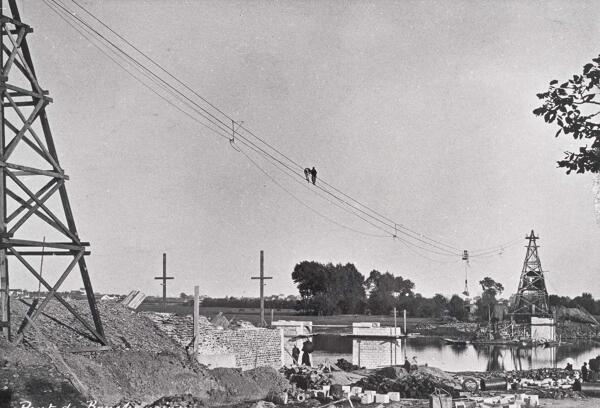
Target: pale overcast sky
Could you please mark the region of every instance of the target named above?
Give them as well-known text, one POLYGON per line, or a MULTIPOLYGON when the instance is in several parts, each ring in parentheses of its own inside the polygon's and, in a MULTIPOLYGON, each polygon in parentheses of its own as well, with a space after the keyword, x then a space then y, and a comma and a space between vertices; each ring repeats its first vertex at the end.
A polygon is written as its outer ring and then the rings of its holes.
MULTIPOLYGON (((294 160, 317 170, 326 181, 408 228, 470 251, 522 239, 499 255, 472 261, 469 271, 471 289, 486 275, 504 283, 508 294, 516 290, 525 252, 525 236, 532 228, 540 237, 540 254, 550 292, 573 296, 587 290, 599 297, 600 229, 594 218, 593 176, 567 175, 555 165, 572 141, 554 138, 555 129, 530 113, 538 104, 535 94, 545 90, 550 80, 568 78, 600 52, 600 15, 596 1, 289 1, 79 0, 83 5, 219 107, 294 160)), ((71 178, 67 185, 81 238, 92 243, 88 264, 95 291, 125 293, 134 288, 155 296, 162 291, 154 277, 161 273, 162 252, 168 252, 169 294, 192 293, 194 284, 209 296, 258 296, 258 283, 249 279, 258 273, 260 249, 264 249, 266 274, 272 277, 265 294, 297 294, 290 276, 295 264, 304 260, 354 264, 366 276, 373 269, 390 272, 415 281, 417 291, 426 295, 459 293, 464 287, 464 267, 459 257, 443 264, 424 258, 392 239, 356 233, 321 218, 268 179, 226 141, 205 130, 144 88, 98 51, 39 0, 23 0, 22 19, 36 30, 28 38, 40 82, 55 100, 48 112, 62 164, 71 178)), ((263 161, 278 182, 309 206, 352 229, 375 234, 380 232, 315 196, 311 190, 293 182, 263 161)), ((13 273, 11 286, 38 287, 31 279, 13 273)), ((77 275, 68 279, 66 288, 81 287, 77 275)))

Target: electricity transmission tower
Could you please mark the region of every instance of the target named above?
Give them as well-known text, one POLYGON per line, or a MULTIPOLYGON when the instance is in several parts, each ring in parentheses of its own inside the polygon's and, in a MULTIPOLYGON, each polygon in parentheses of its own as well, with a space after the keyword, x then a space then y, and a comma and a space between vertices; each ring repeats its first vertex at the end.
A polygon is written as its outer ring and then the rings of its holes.
POLYGON ((525 237, 528 241, 527 250, 520 279, 518 291, 516 295, 515 302, 512 313, 517 319, 530 318, 531 316, 544 317, 549 317, 550 313, 548 305, 548 295, 543 272, 538 254, 537 237, 532 230, 530 235, 525 237))
POLYGON ((28 329, 29 320, 24 321, 19 331, 11 334, 11 327, 19 327, 11 322, 8 257, 12 258, 11 264, 11 274, 32 274, 48 292, 31 313, 30 318, 33 322, 42 314, 51 300, 56 299, 103 345, 106 341, 84 256, 90 253, 85 249, 90 245, 79 238, 65 186, 68 177, 60 165, 45 108, 53 101, 38 81, 27 41, 28 34, 33 32, 32 28, 21 21, 16 0, 1 0, 0 31, 2 49, 0 53, 0 298, 0 328, 3 335, 17 343, 23 339, 24 331, 28 329), (79 269, 89 306, 92 322, 64 300, 58 291, 65 280, 74 269, 79 269), (30 261, 42 255, 52 255, 53 270, 41 276, 30 261), (44 235, 52 238, 45 242, 38 240, 44 235))

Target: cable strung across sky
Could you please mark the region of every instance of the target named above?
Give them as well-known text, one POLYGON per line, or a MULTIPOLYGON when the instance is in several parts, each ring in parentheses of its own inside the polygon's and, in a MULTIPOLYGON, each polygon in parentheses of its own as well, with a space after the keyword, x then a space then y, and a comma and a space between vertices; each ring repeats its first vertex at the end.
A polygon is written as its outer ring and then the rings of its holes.
MULTIPOLYGON (((62 0, 42 0, 50 9, 134 79, 183 114, 221 138, 225 139, 260 171, 266 175, 280 188, 301 204, 328 221, 343 228, 368 236, 392 238, 405 246, 414 253, 424 258, 437 262, 451 262, 460 261, 464 251, 458 247, 418 232, 384 215, 327 182, 321 177, 316 185, 308 187, 305 182, 304 167, 260 137, 212 103, 207 99, 106 24, 76 0, 70 0, 69 6, 62 0), (358 230, 335 220, 310 206, 287 189, 253 159, 251 153, 261 159, 295 181, 300 183, 318 197, 378 230, 377 234, 358 230), (441 257, 437 260, 426 255, 441 257), (76 7, 75 11, 70 7, 76 7)), ((520 239, 493 247, 470 251, 472 258, 493 256, 516 244, 520 239)))

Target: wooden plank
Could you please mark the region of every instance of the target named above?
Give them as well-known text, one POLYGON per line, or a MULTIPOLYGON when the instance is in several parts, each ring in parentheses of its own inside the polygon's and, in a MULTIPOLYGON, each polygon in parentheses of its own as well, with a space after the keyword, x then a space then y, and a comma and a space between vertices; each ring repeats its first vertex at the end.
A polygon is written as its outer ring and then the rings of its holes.
POLYGON ((9 23, 14 25, 17 27, 23 27, 31 29, 31 26, 28 25, 16 19, 8 17, 9 16, 3 15, 1 16, 0 17, 0 21, 4 23, 9 23))
MULTIPOLYGON (((21 256, 71 256, 75 255, 71 252, 65 251, 20 251, 21 256)), ((92 251, 84 251, 84 255, 90 255, 92 251)), ((13 254, 9 253, 8 252, 7 256, 13 256, 13 254)))
MULTIPOLYGON (((47 91, 41 90, 38 92, 19 87, 15 85, 6 83, 4 86, 8 89, 19 93, 19 96, 28 96, 38 100, 42 100, 46 102, 52 102, 53 100, 47 95, 47 91)), ((13 96, 6 92, 5 96, 13 96)))
POLYGON ((24 55, 23 56, 23 51, 20 44, 17 44, 14 39, 11 35, 7 35, 8 38, 13 45, 17 49, 17 53, 24 67, 27 72, 28 76, 33 88, 37 89, 40 93, 42 92, 41 88, 34 73, 32 69, 33 64, 31 64, 31 59, 26 59, 24 55))
MULTIPOLYGON (((24 28, 20 28, 18 32, 17 39, 17 46, 13 49, 9 55, 9 57, 4 66, 3 71, 4 76, 8 76, 13 64, 13 62, 17 54, 17 48, 21 43, 24 38, 26 31, 24 28)), ((6 29, 6 26, 3 27, 6 29)))
POLYGON ((62 172, 56 172, 48 170, 39 169, 31 167, 0 161, 0 166, 22 171, 30 175, 40 175, 67 180, 70 178, 62 172))
POLYGON ((79 251, 90 245, 89 242, 70 243, 66 242, 47 242, 29 240, 17 239, 11 239, 9 243, 11 246, 20 247, 41 247, 54 248, 79 251))
MULTIPOLYGON (((31 197, 36 203, 28 209, 26 214, 21 217, 11 228, 9 232, 13 234, 20 228, 27 219, 31 217, 34 213, 41 214, 38 210, 41 207, 43 207, 43 203, 49 199, 56 191, 64 181, 59 179, 53 179, 57 181, 55 185, 47 192, 43 196, 38 199, 37 197, 31 197)), ((52 226, 62 233, 62 229, 60 225, 53 221, 53 222, 48 224, 52 226)), ((13 178, 10 172, 5 172, 12 178, 13 178)))
POLYGON ((15 136, 8 144, 5 149, 4 155, 2 156, 5 161, 10 157, 13 152, 20 141, 22 137, 31 127, 43 105, 43 101, 39 102, 31 113, 28 118, 25 118, 20 109, 15 104, 14 100, 9 96, 5 95, 6 99, 10 102, 14 110, 23 122, 23 126, 15 136))
POLYGON ((59 165, 52 157, 37 135, 32 126, 32 125, 37 118, 40 111, 43 110, 47 102, 40 100, 39 101, 27 120, 19 108, 15 105, 15 101, 10 96, 6 95, 6 96, 15 112, 24 124, 22 128, 18 130, 18 131, 7 147, 4 156, 4 160, 7 160, 27 131, 30 133, 38 144, 39 150, 43 151, 42 157, 54 167, 55 171, 60 172, 62 171, 59 165))
POLYGON ((198 348, 199 342, 199 308, 200 304, 199 299, 199 286, 194 286, 194 300, 193 323, 193 328, 194 332, 193 343, 194 361, 197 361, 198 348))
POLYGON ((97 352, 110 351, 113 349, 109 346, 97 346, 93 347, 87 347, 71 348, 67 348, 63 349, 64 352, 73 353, 80 353, 97 352))
MULTIPOLYGON (((17 177, 8 172, 5 173, 26 193, 35 201, 38 206, 44 210, 49 217, 53 219, 55 223, 59 225, 63 233, 73 240, 74 242, 79 243, 79 238, 70 231, 56 216, 53 212, 44 205, 44 203, 39 200, 30 189, 21 182, 17 177)), ((65 180, 58 180, 59 188, 63 186, 65 180)))
MULTIPOLYGON (((6 187, 6 194, 22 205, 18 208, 11 215, 11 217, 7 218, 7 223, 13 219, 12 215, 17 216, 25 209, 32 209, 31 203, 27 202, 20 197, 9 189, 6 187)), ((51 219, 44 214, 36 209, 33 209, 35 214, 45 222, 60 231, 60 227, 54 223, 51 219)))

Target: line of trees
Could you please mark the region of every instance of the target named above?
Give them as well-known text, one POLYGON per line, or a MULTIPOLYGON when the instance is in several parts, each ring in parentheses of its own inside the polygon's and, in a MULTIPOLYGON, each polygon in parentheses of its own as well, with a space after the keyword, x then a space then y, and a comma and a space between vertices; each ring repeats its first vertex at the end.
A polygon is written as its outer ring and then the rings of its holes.
POLYGON ((301 299, 298 304, 298 310, 305 314, 318 315, 347 314, 390 314, 395 306, 398 310, 406 309, 409 316, 422 317, 441 317, 446 314, 461 320, 467 318, 463 300, 459 295, 454 295, 449 299, 441 294, 437 294, 430 298, 425 297, 415 292, 415 285, 411 280, 396 276, 388 272, 382 273, 376 270, 371 271, 366 279, 353 264, 323 264, 312 261, 304 261, 297 264, 292 273, 292 278, 299 291, 301 299))
MULTIPOLYGON (((239 308, 260 308, 260 298, 239 297, 211 298, 207 297, 202 300, 201 305, 204 307, 216 307, 239 308)), ((297 296, 292 295, 287 297, 280 296, 266 297, 265 300, 265 309, 296 309, 298 301, 297 296)))

